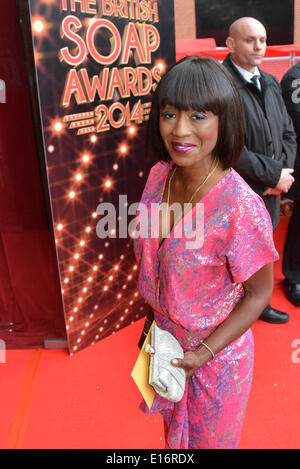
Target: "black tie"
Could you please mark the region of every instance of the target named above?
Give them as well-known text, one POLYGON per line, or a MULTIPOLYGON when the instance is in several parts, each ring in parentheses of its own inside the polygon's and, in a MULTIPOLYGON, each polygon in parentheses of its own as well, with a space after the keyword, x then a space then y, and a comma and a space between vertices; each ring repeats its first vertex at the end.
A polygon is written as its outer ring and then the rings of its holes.
POLYGON ((251 79, 251 81, 260 92, 261 90, 260 88, 259 75, 254 75, 251 79))

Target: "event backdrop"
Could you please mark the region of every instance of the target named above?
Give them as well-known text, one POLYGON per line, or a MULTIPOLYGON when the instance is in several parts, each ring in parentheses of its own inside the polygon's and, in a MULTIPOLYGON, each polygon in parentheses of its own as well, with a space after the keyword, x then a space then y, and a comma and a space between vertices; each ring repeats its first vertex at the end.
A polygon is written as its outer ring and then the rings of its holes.
POLYGON ((138 202, 152 162, 145 160, 145 129, 152 93, 167 67, 175 61, 174 18, 173 0, 153 1, 123 0, 29 0, 34 53, 46 166, 67 333, 70 353, 74 353, 144 316, 146 308, 137 289, 138 266, 135 261, 130 223, 134 218, 134 203, 138 202), (115 211, 107 212, 114 206, 115 211))

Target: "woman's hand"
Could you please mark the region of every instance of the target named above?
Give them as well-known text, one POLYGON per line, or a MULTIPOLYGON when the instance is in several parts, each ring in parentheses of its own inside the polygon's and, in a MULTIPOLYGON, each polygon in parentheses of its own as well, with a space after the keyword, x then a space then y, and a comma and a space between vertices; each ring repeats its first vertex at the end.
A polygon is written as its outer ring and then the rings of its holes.
POLYGON ((205 349, 205 348, 200 346, 200 348, 195 351, 189 351, 184 354, 184 359, 175 359, 171 361, 171 365, 184 369, 186 374, 186 379, 190 378, 196 370, 205 364, 211 357, 210 352, 205 349))

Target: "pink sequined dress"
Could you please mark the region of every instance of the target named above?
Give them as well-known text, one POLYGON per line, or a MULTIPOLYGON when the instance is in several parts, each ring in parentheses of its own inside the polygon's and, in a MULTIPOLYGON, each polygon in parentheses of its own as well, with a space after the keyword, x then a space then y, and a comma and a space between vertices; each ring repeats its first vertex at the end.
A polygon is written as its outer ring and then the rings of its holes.
MULTIPOLYGON (((141 235, 141 223, 138 228, 134 246, 137 260, 140 265, 139 278, 139 289, 146 302, 154 308, 156 324, 163 329, 170 331, 180 342, 185 351, 194 350, 200 345, 200 341, 206 339, 227 317, 244 294, 242 283, 265 265, 279 258, 274 246, 272 227, 268 213, 262 201, 232 168, 201 200, 203 223, 198 225, 204 234, 203 243, 197 247, 186 247, 191 238, 188 230, 181 230, 185 217, 178 223, 160 245, 158 237, 141 235)), ((167 426, 166 448, 176 449, 201 448, 234 448, 238 447, 252 379, 254 346, 252 333, 250 329, 195 372, 187 382, 184 396, 180 402, 172 403, 156 394, 155 399, 150 412, 144 402, 140 406, 144 412, 161 413, 167 426)), ((159 161, 151 170, 141 200, 141 206, 151 211, 153 220, 153 206, 158 217, 158 208, 162 200, 165 185, 171 165, 159 161)), ((192 221, 196 213, 195 205, 189 214, 192 221)))

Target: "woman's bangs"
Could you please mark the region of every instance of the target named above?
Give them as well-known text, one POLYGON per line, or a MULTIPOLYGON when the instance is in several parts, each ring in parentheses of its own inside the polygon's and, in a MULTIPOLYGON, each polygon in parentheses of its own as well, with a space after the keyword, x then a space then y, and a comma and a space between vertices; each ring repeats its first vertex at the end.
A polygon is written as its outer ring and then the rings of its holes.
POLYGON ((195 74, 193 73, 191 63, 189 69, 186 68, 182 70, 175 69, 170 72, 166 78, 161 80, 159 92, 159 107, 160 109, 168 105, 175 107, 177 109, 186 111, 191 109, 203 112, 208 110, 218 115, 219 109, 217 95, 211 84, 206 82, 206 81, 203 75, 203 80, 199 80, 199 67, 195 74))

